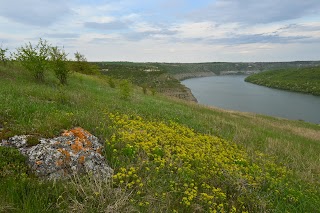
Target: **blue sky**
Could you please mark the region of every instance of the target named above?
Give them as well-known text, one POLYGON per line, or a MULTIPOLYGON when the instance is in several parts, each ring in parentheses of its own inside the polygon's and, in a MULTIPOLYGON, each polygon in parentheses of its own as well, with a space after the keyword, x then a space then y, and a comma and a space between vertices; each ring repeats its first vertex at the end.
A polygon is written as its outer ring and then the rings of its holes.
POLYGON ((314 0, 196 0, 96 0, 0 0, 0 44, 4 48, 8 47, 11 51, 27 42, 36 43, 40 37, 47 40, 52 44, 65 48, 71 58, 76 50, 82 53, 91 61, 129 61, 152 62, 194 62, 227 61, 282 61, 305 60, 320 60, 320 0, 314 0))

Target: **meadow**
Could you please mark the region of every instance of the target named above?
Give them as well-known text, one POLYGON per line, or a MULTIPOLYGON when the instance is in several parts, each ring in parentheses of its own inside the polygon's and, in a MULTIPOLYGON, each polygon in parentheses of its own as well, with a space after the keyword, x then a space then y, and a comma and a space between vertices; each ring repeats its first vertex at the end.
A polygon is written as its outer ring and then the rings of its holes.
POLYGON ((103 180, 90 175, 73 177, 68 181, 51 181, 41 180, 34 176, 25 163, 25 158, 12 148, 0 147, 0 212, 234 212, 317 212, 320 208, 320 142, 320 126, 299 121, 292 121, 255 114, 230 111, 209 107, 148 92, 144 93, 141 87, 130 85, 125 97, 120 85, 123 80, 114 79, 115 88, 110 86, 110 77, 102 75, 88 75, 76 72, 71 73, 67 85, 61 85, 51 72, 46 73, 45 81, 41 83, 37 82, 19 64, 11 63, 0 65, 0 123, 3 128, 0 134, 0 139, 5 139, 13 135, 26 134, 42 137, 51 137, 56 136, 65 129, 80 126, 98 137, 105 146, 104 154, 108 162, 115 172, 111 178, 103 180))

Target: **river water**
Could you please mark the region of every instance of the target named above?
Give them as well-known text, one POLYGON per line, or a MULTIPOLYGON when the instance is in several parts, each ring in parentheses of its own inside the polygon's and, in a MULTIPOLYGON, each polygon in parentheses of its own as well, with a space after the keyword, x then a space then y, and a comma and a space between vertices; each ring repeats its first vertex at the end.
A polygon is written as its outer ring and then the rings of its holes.
POLYGON ((181 82, 189 88, 197 99, 199 103, 213 106, 225 109, 235 110, 245 112, 251 112, 295 120, 303 120, 309 122, 320 124, 320 97, 311 95, 292 92, 274 89, 245 82, 244 80, 246 76, 240 75, 229 75, 225 76, 217 76, 188 79, 181 82))

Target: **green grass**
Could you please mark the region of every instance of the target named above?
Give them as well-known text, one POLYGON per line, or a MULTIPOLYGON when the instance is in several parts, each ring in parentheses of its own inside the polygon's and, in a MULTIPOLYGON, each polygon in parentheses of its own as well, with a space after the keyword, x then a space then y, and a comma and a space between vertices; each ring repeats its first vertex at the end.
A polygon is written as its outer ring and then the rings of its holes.
POLYGON ((288 90, 298 92, 307 93, 315 95, 320 95, 320 67, 318 66, 316 67, 304 68, 294 69, 290 69, 276 70, 268 71, 252 75, 246 78, 245 81, 264 86, 280 89, 288 90))
MULTIPOLYGON (((122 99, 118 84, 115 89, 110 87, 105 76, 89 76, 77 73, 72 74, 66 86, 60 86, 52 73, 47 73, 46 83, 40 84, 36 82, 22 69, 15 65, 9 65, 5 67, 0 65, 0 123, 4 129, 0 134, 0 139, 19 134, 27 134, 45 137, 57 136, 64 129, 80 126, 97 136, 103 141, 110 138, 114 130, 110 129, 111 123, 106 118, 105 113, 119 113, 134 116, 139 116, 148 121, 155 121, 167 123, 173 121, 180 125, 194 129, 196 132, 220 137, 237 145, 248 154, 248 161, 257 162, 255 153, 259 151, 271 157, 278 166, 285 166, 290 172, 288 186, 282 185, 282 192, 293 189, 299 198, 299 203, 293 204, 285 201, 281 201, 281 197, 274 197, 274 202, 278 204, 269 211, 280 212, 287 210, 294 212, 316 212, 320 207, 320 191, 319 187, 320 177, 320 126, 299 121, 292 121, 254 114, 228 111, 217 109, 166 97, 159 95, 144 95, 141 88, 133 88, 131 96, 127 99, 122 99)), ((3 177, 0 181, 0 212, 25 212, 66 211, 71 209, 66 204, 71 203, 75 209, 81 209, 86 202, 92 188, 89 182, 55 183, 39 181, 27 172, 21 172, 27 175, 15 175, 8 177, 3 177), (88 188, 79 195, 77 187, 88 188)), ((140 209, 136 204, 128 204, 131 191, 124 188, 118 195, 124 209, 140 209)), ((109 200, 110 197, 100 198, 101 202, 109 200)), ((156 191, 158 186, 154 183, 152 191, 156 191)), ((115 201, 110 200, 110 205, 114 205, 115 201)), ((90 210, 98 208, 98 203, 90 210)), ((260 197, 266 197, 262 191, 260 197)))

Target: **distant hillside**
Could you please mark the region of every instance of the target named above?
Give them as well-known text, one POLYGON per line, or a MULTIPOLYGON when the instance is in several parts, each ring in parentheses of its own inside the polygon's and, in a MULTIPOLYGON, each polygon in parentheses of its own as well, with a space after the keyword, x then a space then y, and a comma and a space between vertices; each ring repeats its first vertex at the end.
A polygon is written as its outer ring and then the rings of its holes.
POLYGON ((106 63, 102 62, 96 64, 100 67, 103 74, 116 79, 126 79, 136 85, 149 90, 166 95, 190 101, 196 101, 195 97, 191 93, 190 89, 181 84, 180 81, 175 78, 167 72, 155 65, 147 63, 141 63, 119 62, 108 62, 106 63))
POLYGON ((307 68, 288 69, 268 71, 252 75, 246 78, 245 81, 264 86, 281 89, 293 91, 298 92, 309 93, 315 95, 320 95, 320 67, 305 67, 307 68))
MULTIPOLYGON (((164 70, 171 74, 179 80, 182 80, 195 77, 202 77, 216 75, 220 75, 224 71, 237 71, 243 73, 248 71, 255 72, 259 72, 269 70, 288 68, 306 67, 315 66, 320 66, 320 61, 297 61, 293 62, 261 62, 239 63, 222 62, 202 63, 162 63, 154 64, 162 70, 164 70)), ((235 74, 233 72, 229 74, 235 74)))
POLYGON ((294 61, 292 62, 219 62, 197 63, 144 63, 122 62, 97 62, 96 64, 100 66, 100 68, 104 69, 108 69, 108 67, 122 67, 132 71, 143 70, 153 71, 151 70, 163 71, 171 75, 177 79, 180 80, 197 77, 202 77, 225 74, 252 74, 252 72, 258 72, 270 70, 290 68, 300 68, 307 67, 320 66, 320 61, 294 61))

